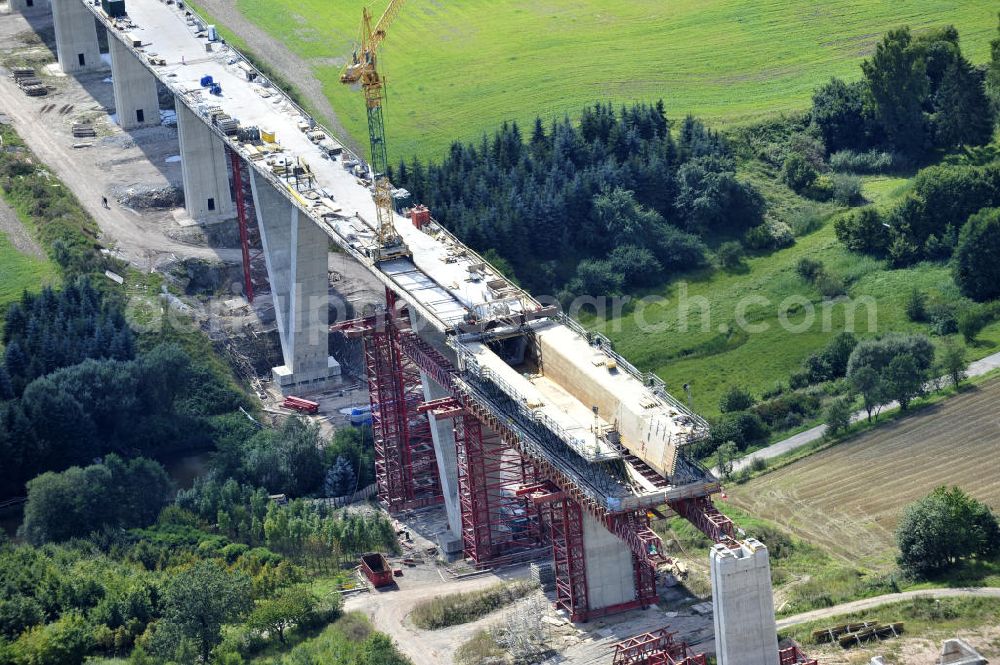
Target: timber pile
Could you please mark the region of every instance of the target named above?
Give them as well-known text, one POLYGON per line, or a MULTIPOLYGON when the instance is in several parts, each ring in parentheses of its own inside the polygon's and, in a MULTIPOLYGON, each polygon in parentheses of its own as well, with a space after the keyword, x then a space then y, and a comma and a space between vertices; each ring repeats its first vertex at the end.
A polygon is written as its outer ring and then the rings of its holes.
POLYGON ((74 123, 72 130, 73 138, 81 138, 96 137, 96 132, 92 125, 85 123, 74 123))
POLYGON ((897 622, 886 624, 870 621, 838 625, 830 628, 813 631, 812 638, 815 643, 828 643, 836 641, 843 648, 848 648, 868 642, 897 637, 903 632, 904 626, 903 622, 897 622))
POLYGON ((28 96, 42 96, 47 94, 47 89, 43 82, 36 75, 34 69, 28 68, 14 68, 12 74, 13 78, 20 89, 28 96))
POLYGON ((860 631, 877 625, 877 622, 859 622, 838 625, 830 628, 822 629, 813 631, 812 636, 813 642, 819 644, 833 642, 843 635, 860 631))

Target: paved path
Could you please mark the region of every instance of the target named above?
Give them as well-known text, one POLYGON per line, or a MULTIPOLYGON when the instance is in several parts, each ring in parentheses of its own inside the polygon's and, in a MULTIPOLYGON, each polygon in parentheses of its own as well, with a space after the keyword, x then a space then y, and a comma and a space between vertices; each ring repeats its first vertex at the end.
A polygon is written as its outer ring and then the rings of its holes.
MULTIPOLYGON (((733 465, 734 472, 749 466, 756 459, 771 459, 822 438, 826 431, 826 425, 823 424, 801 432, 753 453, 737 461, 733 465)), ((966 372, 968 376, 978 376, 1000 367, 1000 351, 971 363, 966 372)), ((851 421, 856 422, 867 417, 867 413, 863 409, 852 414, 851 421)), ((898 407, 898 402, 891 402, 883 407, 881 411, 888 411, 898 407)), ((943 376, 938 382, 946 382, 951 380, 943 376)), ((712 470, 718 476, 718 468, 712 470)))
POLYGON ((776 627, 780 630, 797 625, 823 619, 831 618, 858 611, 870 609, 888 604, 920 597, 935 598, 964 597, 983 597, 1000 598, 1000 588, 983 587, 981 588, 957 588, 933 589, 903 592, 883 595, 845 603, 835 606, 807 612, 778 620, 776 627))

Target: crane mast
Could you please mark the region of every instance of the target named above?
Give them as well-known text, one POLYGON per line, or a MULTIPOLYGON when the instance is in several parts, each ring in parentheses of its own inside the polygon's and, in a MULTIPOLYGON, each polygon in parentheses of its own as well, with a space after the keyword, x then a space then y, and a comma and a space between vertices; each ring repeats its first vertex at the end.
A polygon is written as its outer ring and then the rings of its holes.
POLYGON ((372 15, 368 7, 364 8, 359 41, 353 53, 351 62, 343 69, 340 79, 342 83, 351 85, 360 83, 365 99, 370 145, 370 163, 372 175, 374 200, 376 205, 376 243, 371 257, 378 262, 412 255, 403 240, 394 227, 391 187, 387 177, 388 165, 385 130, 382 109, 384 97, 384 82, 379 73, 377 58, 377 50, 386 35, 387 28, 399 12, 405 0, 392 0, 376 24, 372 27, 372 15))

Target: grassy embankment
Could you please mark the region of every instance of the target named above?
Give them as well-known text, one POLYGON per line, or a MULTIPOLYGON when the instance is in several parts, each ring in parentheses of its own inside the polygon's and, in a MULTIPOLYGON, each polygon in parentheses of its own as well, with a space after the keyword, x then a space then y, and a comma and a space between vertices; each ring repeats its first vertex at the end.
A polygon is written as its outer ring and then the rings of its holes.
POLYGON ((512 582, 498 584, 476 591, 462 592, 436 597, 417 605, 409 615, 416 627, 427 630, 438 629, 474 621, 506 606, 532 592, 538 586, 529 582, 512 582))
POLYGON ((991 658, 996 655, 997 627, 1000 616, 1000 600, 993 598, 919 598, 886 605, 870 610, 856 612, 796 626, 781 632, 779 636, 791 638, 804 646, 811 656, 819 658, 820 662, 866 662, 876 654, 884 655, 888 663, 932 662, 941 642, 959 635, 970 641, 983 655, 991 658), (871 621, 886 623, 900 621, 904 622, 904 632, 901 637, 854 648, 848 653, 835 644, 816 646, 812 638, 812 632, 848 622, 871 621))
MULTIPOLYGON (((42 286, 58 284, 59 278, 58 266, 51 260, 24 253, 15 248, 5 233, 0 230, 0 270, 3 276, 0 280, 0 323, 2 321, 7 305, 20 297, 25 289, 36 290, 42 286)), ((0 189, 0 195, 13 209, 18 219, 35 239, 39 237, 39 231, 27 209, 26 202, 13 189, 10 193, 0 189)), ((23 147, 23 142, 9 125, 0 125, 0 144, 6 150, 23 147)), ((5 159, 0 156, 0 164, 8 164, 9 157, 5 159)))

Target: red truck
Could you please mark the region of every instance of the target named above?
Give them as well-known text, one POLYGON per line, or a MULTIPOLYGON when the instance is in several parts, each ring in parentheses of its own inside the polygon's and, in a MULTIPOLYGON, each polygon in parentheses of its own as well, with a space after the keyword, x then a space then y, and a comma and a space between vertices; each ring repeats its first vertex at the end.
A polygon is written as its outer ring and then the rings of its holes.
POLYGON ((286 396, 281 405, 286 408, 292 409, 301 413, 312 414, 318 413, 319 409, 319 404, 316 402, 293 396, 286 396))
POLYGON ((368 553, 361 556, 361 570, 375 588, 385 587, 394 584, 393 571, 384 555, 380 553, 368 553))

